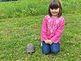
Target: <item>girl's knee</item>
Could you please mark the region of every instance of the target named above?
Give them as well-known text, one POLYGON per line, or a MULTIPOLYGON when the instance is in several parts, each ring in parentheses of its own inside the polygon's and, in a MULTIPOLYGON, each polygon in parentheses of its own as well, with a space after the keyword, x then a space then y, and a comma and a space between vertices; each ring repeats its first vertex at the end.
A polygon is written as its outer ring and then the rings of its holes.
POLYGON ((50 51, 43 51, 42 49, 42 53, 45 54, 49 54, 50 51))
POLYGON ((51 45, 51 51, 52 53, 56 53, 60 52, 60 44, 59 43, 55 43, 51 45))
POLYGON ((60 52, 60 50, 52 50, 51 52, 56 54, 60 52))
POLYGON ((47 44, 43 43, 42 48, 42 53, 47 54, 50 52, 50 46, 47 44))
POLYGON ((48 47, 46 46, 42 46, 42 53, 47 54, 51 51, 50 50, 49 45, 48 47))

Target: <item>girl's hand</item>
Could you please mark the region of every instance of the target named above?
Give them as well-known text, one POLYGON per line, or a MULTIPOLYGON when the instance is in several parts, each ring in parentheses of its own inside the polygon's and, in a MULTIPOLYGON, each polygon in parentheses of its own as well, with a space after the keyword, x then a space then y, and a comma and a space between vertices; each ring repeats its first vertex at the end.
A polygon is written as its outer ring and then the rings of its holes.
POLYGON ((50 46, 52 43, 52 41, 50 39, 49 42, 50 46))
POLYGON ((49 41, 47 40, 44 41, 46 42, 44 43, 49 44, 49 41))
POLYGON ((51 46, 52 42, 51 40, 46 40, 45 42, 46 44, 50 44, 51 46))

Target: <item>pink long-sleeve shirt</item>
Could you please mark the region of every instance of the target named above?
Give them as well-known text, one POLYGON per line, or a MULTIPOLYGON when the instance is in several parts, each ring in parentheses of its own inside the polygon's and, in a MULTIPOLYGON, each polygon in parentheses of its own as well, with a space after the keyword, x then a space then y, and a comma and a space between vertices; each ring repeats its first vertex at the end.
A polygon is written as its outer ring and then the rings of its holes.
POLYGON ((48 15, 47 14, 44 18, 42 25, 41 36, 41 41, 51 40, 52 42, 56 43, 60 42, 60 39, 64 29, 64 17, 60 16, 62 17, 51 17, 48 15))

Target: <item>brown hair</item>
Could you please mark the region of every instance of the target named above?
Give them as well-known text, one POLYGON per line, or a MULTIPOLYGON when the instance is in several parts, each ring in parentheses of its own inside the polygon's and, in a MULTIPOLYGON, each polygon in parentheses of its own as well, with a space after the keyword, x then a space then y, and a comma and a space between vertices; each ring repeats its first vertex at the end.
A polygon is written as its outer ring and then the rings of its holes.
POLYGON ((58 18, 59 17, 62 15, 62 7, 60 1, 56 0, 52 0, 50 4, 49 5, 48 12, 49 16, 53 16, 52 15, 50 11, 50 7, 51 9, 55 9, 59 8, 58 18))

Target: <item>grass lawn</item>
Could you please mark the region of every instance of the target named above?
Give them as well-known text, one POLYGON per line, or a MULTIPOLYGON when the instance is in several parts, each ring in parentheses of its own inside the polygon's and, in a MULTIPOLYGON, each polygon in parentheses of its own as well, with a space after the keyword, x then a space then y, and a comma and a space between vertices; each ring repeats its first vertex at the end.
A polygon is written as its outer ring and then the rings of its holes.
POLYGON ((65 17, 65 28, 61 41, 61 52, 57 54, 58 55, 52 54, 46 55, 42 54, 41 50, 40 41, 39 42, 40 38, 41 26, 43 18, 44 18, 44 15, 38 16, 20 17, 22 18, 14 18, 0 19, 0 61, 81 61, 81 15, 79 14, 68 14, 64 15, 66 14, 62 15, 65 17), (35 53, 31 55, 26 53, 25 48, 28 42, 29 43, 32 42, 35 46, 36 47, 36 51, 35 53))

